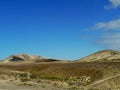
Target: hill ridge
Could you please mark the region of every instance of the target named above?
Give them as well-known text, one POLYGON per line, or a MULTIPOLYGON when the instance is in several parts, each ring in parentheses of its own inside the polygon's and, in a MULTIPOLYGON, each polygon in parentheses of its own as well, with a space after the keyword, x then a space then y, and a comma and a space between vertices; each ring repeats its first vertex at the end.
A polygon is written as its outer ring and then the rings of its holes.
POLYGON ((120 60, 120 52, 119 51, 111 50, 101 50, 103 51, 99 51, 85 57, 78 60, 75 60, 75 62, 99 62, 112 61, 113 62, 114 61, 118 61, 119 60, 120 62, 119 58, 120 60))

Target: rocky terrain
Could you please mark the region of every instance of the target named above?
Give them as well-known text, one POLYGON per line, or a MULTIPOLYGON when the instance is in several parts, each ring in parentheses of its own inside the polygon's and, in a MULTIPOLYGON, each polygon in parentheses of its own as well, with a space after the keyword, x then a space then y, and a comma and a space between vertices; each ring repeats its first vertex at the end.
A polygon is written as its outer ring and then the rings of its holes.
POLYGON ((120 83, 119 85, 120 79, 120 52, 112 50, 103 50, 105 51, 100 51, 90 55, 84 58, 77 60, 72 61, 60 60, 46 58, 39 56, 30 55, 26 54, 13 55, 0 62, 0 80, 1 84, 0 86, 0 90, 119 90, 120 88, 120 83))
POLYGON ((78 62, 120 62, 120 52, 113 50, 102 50, 104 51, 100 51, 90 55, 84 58, 77 60, 75 61, 78 62))
POLYGON ((8 63, 12 62, 10 63, 17 62, 15 63, 20 62, 18 63, 22 62, 26 63, 30 62, 28 63, 32 62, 30 63, 39 62, 48 62, 61 61, 56 59, 51 59, 39 56, 35 55, 22 54, 18 54, 16 55, 12 55, 5 59, 0 62, 4 63, 2 62, 7 63, 8 63))

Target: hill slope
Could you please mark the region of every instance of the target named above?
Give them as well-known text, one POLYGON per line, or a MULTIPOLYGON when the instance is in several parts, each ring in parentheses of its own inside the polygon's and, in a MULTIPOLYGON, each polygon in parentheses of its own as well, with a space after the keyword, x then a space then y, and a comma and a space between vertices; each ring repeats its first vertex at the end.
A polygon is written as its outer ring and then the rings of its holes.
MULTIPOLYGON (((110 90, 119 90, 120 88, 120 83, 119 85, 120 79, 120 52, 112 50, 105 50, 103 51, 97 52, 82 59, 72 62, 68 62, 62 63, 61 61, 59 62, 51 63, 53 61, 57 61, 54 59, 49 59, 38 56, 29 55, 23 54, 17 55, 13 55, 4 60, 3 62, 9 62, 7 63, 0 63, 0 77, 5 76, 3 77, 14 78, 15 83, 17 80, 21 81, 21 83, 25 81, 23 80, 27 80, 29 81, 25 83, 31 82, 35 83, 36 82, 47 84, 49 79, 50 86, 53 80, 61 83, 65 83, 65 88, 67 85, 67 89, 64 89, 67 90, 110 90), (39 62, 45 62, 43 63, 37 63, 39 62), (25 63, 26 62, 32 62, 30 63, 25 63), (19 62, 17 63, 13 63, 15 62, 19 62), (24 62, 23 63, 19 63, 20 62, 24 62), (47 83, 46 81, 47 79, 47 83)), ((58 84, 54 84, 56 88, 56 85, 61 88, 57 89, 51 89, 54 90, 64 90, 63 88, 64 87, 58 84)), ((31 90, 35 90, 37 89, 33 89, 31 90)))
POLYGON ((46 62, 59 61, 59 60, 54 59, 50 59, 39 56, 33 55, 23 54, 19 54, 17 55, 13 55, 9 57, 2 61, 3 62, 46 62))
POLYGON ((100 51, 90 55, 86 57, 75 61, 76 62, 120 62, 120 52, 113 50, 102 50, 104 51, 100 51))

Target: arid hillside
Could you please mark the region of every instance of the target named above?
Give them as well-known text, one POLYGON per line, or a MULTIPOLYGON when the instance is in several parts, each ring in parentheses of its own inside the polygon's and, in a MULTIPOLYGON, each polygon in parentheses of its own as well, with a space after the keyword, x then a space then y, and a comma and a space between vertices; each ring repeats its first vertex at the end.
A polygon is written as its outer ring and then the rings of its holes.
POLYGON ((92 54, 88 56, 78 60, 75 61, 78 62, 120 62, 120 52, 113 50, 102 50, 104 51, 100 51, 92 54))
MULTIPOLYGON (((16 90, 22 90, 20 89, 18 88, 24 88, 23 90, 29 90, 31 86, 32 90, 119 90, 120 88, 120 83, 119 85, 120 79, 120 65, 119 58, 120 53, 116 51, 110 50, 104 50, 106 51, 101 51, 86 57, 80 60, 76 61, 69 61, 49 59, 44 59, 40 57, 36 57, 38 58, 36 59, 32 57, 32 59, 28 57, 26 58, 28 59, 23 58, 23 56, 20 56, 16 58, 16 55, 10 57, 0 62, 0 79, 5 80, 11 80, 15 83, 14 86, 15 86, 19 89, 16 90), (38 62, 37 59, 41 61, 38 62)), ((9 90, 13 90, 15 88, 9 88, 9 90)), ((4 87, 0 88, 0 89, 4 89, 2 88, 4 87)))
POLYGON ((19 55, 12 55, 5 59, 0 62, 3 63, 29 63, 32 62, 30 63, 34 62, 32 63, 37 62, 50 62, 59 61, 61 60, 47 58, 35 55, 21 54, 17 54, 19 55))

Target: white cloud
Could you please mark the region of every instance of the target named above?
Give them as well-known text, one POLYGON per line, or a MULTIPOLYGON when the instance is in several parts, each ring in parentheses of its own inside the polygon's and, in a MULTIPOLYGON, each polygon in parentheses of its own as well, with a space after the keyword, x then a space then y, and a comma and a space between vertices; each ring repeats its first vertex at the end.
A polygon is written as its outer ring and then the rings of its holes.
POLYGON ((99 29, 104 30, 120 30, 120 19, 116 19, 118 20, 114 20, 107 22, 102 22, 98 23, 93 27, 96 29, 101 30, 99 29))
POLYGON ((111 49, 120 50, 120 32, 118 33, 110 33, 104 34, 100 40, 96 42, 98 43, 98 44, 103 46, 109 49, 111 49))
POLYGON ((120 19, 116 19, 118 20, 113 20, 106 22, 100 22, 94 25, 93 28, 94 29, 96 30, 94 31, 98 33, 98 30, 100 34, 97 36, 93 38, 92 38, 94 42, 101 46, 106 47, 104 48, 111 49, 120 50, 120 19), (99 39, 96 39, 97 38, 99 39))
POLYGON ((120 0, 110 0, 108 1, 112 4, 110 5, 105 6, 105 9, 117 8, 120 7, 120 0))

